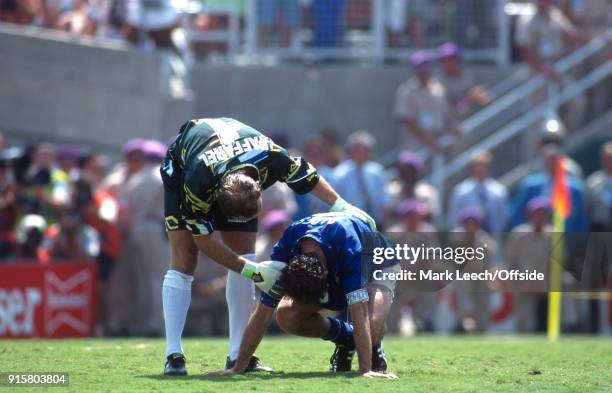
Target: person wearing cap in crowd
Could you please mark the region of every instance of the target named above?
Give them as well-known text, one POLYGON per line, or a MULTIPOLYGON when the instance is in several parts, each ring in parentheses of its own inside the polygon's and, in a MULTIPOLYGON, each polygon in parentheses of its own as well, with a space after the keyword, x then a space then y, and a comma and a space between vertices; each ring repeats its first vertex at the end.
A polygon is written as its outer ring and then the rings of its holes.
POLYGON ((591 231, 612 232, 612 140, 602 146, 600 154, 600 161, 601 169, 592 174, 587 180, 589 215, 591 223, 591 231))
POLYGON ((408 134, 404 144, 412 149, 416 146, 426 146, 434 152, 441 152, 441 147, 437 139, 445 134, 450 133, 457 136, 461 134, 453 111, 448 102, 446 91, 438 79, 432 76, 434 58, 429 51, 420 50, 411 55, 410 62, 415 76, 399 86, 396 95, 394 113, 408 134))
POLYGON ((473 74, 463 68, 461 61, 461 53, 458 45, 452 42, 449 42, 442 45, 438 48, 438 57, 442 67, 438 78, 445 89, 448 102, 458 116, 462 117, 466 115, 476 106, 482 107, 488 105, 491 101, 491 97, 488 91, 482 86, 476 84, 473 74))
POLYGON ((517 193, 512 202, 511 212, 512 224, 516 226, 525 222, 526 218, 524 214, 527 203, 532 199, 538 196, 544 196, 550 198, 554 183, 556 173, 557 165, 562 165, 567 173, 568 186, 570 190, 571 208, 570 214, 565 223, 565 232, 588 232, 588 217, 586 209, 586 201, 584 184, 581 180, 570 173, 566 164, 568 160, 559 147, 554 144, 547 144, 541 151, 543 159, 544 169, 528 176, 524 178, 519 187, 517 193))
MULTIPOLYGON (((498 244, 489 234, 482 230, 484 215, 480 208, 470 206, 459 211, 459 227, 454 230, 450 237, 450 245, 457 249, 465 247, 480 248, 484 250, 484 256, 482 260, 476 258, 472 259, 465 258, 462 264, 457 266, 463 273, 481 273, 495 266, 497 262, 498 244)), ((486 281, 478 280, 476 281, 458 281, 451 284, 456 291, 458 296, 460 329, 480 333, 487 332, 490 318, 490 295, 486 281)))
POLYGON ((363 210, 375 220, 379 229, 384 226, 390 205, 390 200, 387 190, 388 178, 382 165, 372 160, 375 149, 376 142, 373 136, 365 131, 358 131, 348 136, 347 145, 349 158, 334 169, 332 185, 340 195, 345 195, 347 202, 363 210))
POLYGON ((397 177, 389 183, 388 192, 390 196, 392 206, 398 206, 404 199, 415 198, 423 204, 423 208, 424 220, 429 221, 437 222, 440 215, 440 201, 438 192, 435 187, 425 181, 421 177, 423 169, 423 161, 418 155, 408 150, 403 150, 398 155, 396 163, 397 177))
MULTIPOLYGON (((540 196, 531 199, 528 203, 526 209, 528 221, 515 227, 509 235, 505 249, 506 254, 505 259, 506 266, 510 269, 536 271, 548 277, 549 271, 549 262, 551 258, 552 240, 551 211, 550 200, 546 197, 540 196)), ((535 282, 517 281, 519 282, 510 282, 515 314, 515 331, 521 333, 537 331, 543 333, 546 329, 546 299, 547 283, 535 282)))
POLYGON ((163 221, 163 184, 159 170, 159 166, 166 153, 166 146, 161 142, 154 140, 144 140, 141 146, 144 161, 142 169, 129 178, 125 186, 127 201, 129 208, 129 223, 127 241, 125 251, 131 256, 127 262, 133 265, 137 279, 133 283, 136 294, 134 312, 134 321, 139 321, 139 328, 136 333, 144 335, 152 335, 157 336, 162 334, 162 282, 170 255, 168 244, 165 238, 163 227, 159 223, 163 221))
POLYGON ((135 317, 133 304, 126 304, 125 299, 137 299, 136 287, 133 282, 141 279, 136 267, 139 262, 134 260, 141 258, 134 253, 131 235, 133 231, 132 213, 131 208, 137 195, 129 191, 142 182, 142 172, 147 165, 147 159, 143 148, 145 140, 141 138, 134 138, 126 142, 122 147, 123 161, 110 171, 102 183, 102 188, 113 196, 117 202, 116 221, 121 234, 122 242, 121 252, 109 280, 108 309, 108 334, 112 336, 118 335, 135 334, 139 329, 139 324, 135 317))
MULTIPOLYGON (((405 322, 406 310, 413 316, 417 331, 433 331, 433 319, 436 308, 436 293, 434 289, 426 285, 428 283, 398 280, 396 285, 395 296, 387 322, 389 332, 402 332, 401 324, 405 322)), ((395 204, 395 214, 398 219, 398 223, 388 229, 388 236, 398 244, 406 244, 416 247, 436 247, 440 245, 438 234, 432 224, 427 221, 427 217, 431 212, 424 202, 413 196, 395 204)), ((431 260, 424 259, 412 264, 408 261, 400 261, 403 270, 414 270, 418 274, 418 270, 434 268, 431 260)))
POLYGON ((473 156, 470 169, 471 173, 470 177, 456 185, 453 189, 451 193, 447 215, 447 223, 449 228, 454 228, 460 225, 459 212, 468 207, 479 207, 483 213, 482 229, 492 234, 497 238, 506 227, 509 216, 509 201, 507 188, 502 184, 490 176, 489 170, 492 157, 489 152, 478 152, 473 156))
POLYGON ((256 253, 257 261, 264 261, 270 259, 271 252, 274 246, 291 222, 291 218, 287 211, 278 209, 268 211, 263 217, 261 226, 262 232, 258 237, 256 243, 256 253))

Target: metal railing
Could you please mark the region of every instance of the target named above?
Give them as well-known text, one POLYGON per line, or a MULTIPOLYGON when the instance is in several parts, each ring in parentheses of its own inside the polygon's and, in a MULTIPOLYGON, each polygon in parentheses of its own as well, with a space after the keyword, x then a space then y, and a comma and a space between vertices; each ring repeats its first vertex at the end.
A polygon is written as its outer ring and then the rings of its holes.
POLYGON ((284 0, 280 1, 262 0, 235 0, 233 5, 220 5, 211 0, 174 0, 173 4, 185 16, 183 26, 190 42, 223 42, 229 46, 224 53, 227 61, 256 62, 271 59, 279 60, 290 59, 322 60, 329 59, 355 59, 375 61, 406 59, 415 48, 434 48, 447 41, 454 41, 462 45, 464 58, 470 60, 495 62, 501 65, 508 63, 510 53, 509 20, 504 10, 505 0, 494 0, 485 2, 474 0, 461 0, 450 2, 438 2, 426 0, 284 0), (229 21, 220 28, 198 27, 188 22, 196 16, 209 15, 228 15, 229 21))

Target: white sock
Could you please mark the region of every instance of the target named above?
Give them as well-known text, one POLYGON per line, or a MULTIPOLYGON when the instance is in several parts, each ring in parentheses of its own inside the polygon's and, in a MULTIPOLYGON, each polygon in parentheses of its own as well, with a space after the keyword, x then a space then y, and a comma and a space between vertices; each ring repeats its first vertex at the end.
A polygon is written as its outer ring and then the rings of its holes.
POLYGON ((166 357, 173 353, 184 353, 181 343, 181 338, 190 304, 191 296, 191 285, 193 281, 193 276, 185 274, 175 270, 168 270, 164 278, 162 294, 166 341, 166 357))
MULTIPOLYGON (((231 360, 237 359, 242 338, 255 303, 255 289, 254 284, 250 279, 229 270, 226 289, 226 297, 228 305, 229 323, 229 356, 231 360)), ((255 254, 246 254, 242 257, 255 262, 255 254)))

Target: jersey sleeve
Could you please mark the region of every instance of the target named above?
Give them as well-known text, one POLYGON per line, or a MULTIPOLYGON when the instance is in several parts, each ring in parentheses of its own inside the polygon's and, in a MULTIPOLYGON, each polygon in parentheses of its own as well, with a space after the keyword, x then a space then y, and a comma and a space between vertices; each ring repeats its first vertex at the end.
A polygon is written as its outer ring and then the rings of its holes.
POLYGON ((295 192, 299 194, 305 194, 311 191, 317 184, 319 180, 319 175, 316 169, 302 157, 296 157, 290 156, 287 150, 280 147, 275 153, 277 156, 280 174, 280 180, 285 183, 295 192))

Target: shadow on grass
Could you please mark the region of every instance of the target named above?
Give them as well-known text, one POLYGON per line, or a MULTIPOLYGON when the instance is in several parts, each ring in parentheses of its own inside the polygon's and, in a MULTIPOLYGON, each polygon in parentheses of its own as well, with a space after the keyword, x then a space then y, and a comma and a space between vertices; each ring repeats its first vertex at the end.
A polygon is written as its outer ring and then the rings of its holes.
POLYGON ((358 377, 357 373, 336 374, 328 372, 290 372, 252 373, 228 377, 214 376, 191 375, 187 376, 169 377, 157 374, 151 375, 141 375, 137 377, 140 378, 162 381, 190 381, 197 380, 215 382, 227 382, 239 380, 255 379, 262 380, 287 379, 302 379, 325 378, 351 378, 358 377))

